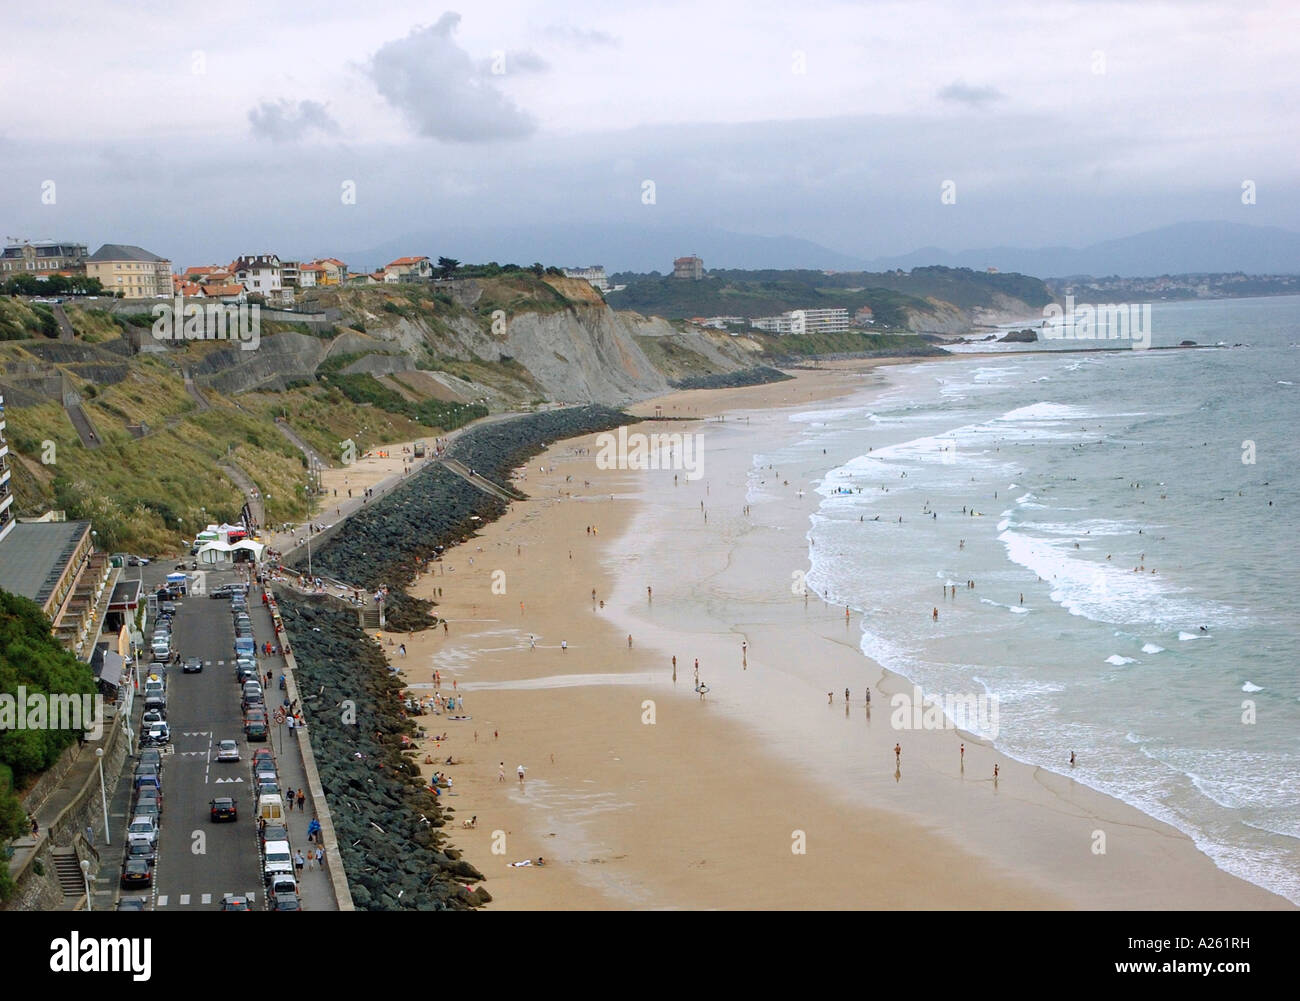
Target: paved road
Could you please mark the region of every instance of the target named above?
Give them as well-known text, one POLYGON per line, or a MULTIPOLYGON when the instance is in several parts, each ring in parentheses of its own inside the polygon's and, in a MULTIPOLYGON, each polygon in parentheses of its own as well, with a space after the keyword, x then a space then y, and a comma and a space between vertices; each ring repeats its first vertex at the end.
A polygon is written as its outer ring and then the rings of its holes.
MULTIPOLYGON (((168 671, 168 721, 172 738, 171 753, 164 754, 164 806, 154 889, 155 909, 215 909, 225 894, 253 894, 259 908, 264 901, 249 768, 252 748, 243 739, 242 716, 233 666, 233 629, 229 602, 195 595, 184 600, 175 621, 174 641, 182 657, 198 656, 206 662, 202 673, 186 675, 177 664, 168 671), (234 796, 239 810, 238 822, 214 824, 209 819, 209 801, 220 794, 234 796), (217 763, 216 748, 221 739, 238 739, 242 758, 240 763, 217 763)), ((205 583, 208 588, 236 579, 233 572, 208 572, 205 583)))
MULTIPOLYGON (((266 906, 250 768, 252 751, 265 746, 274 752, 282 789, 306 789, 307 782, 296 738, 288 737, 287 728, 271 726, 271 740, 249 744, 243 737, 242 716, 233 663, 233 628, 229 602, 195 594, 180 603, 173 636, 181 657, 197 656, 205 660, 204 672, 186 675, 177 664, 168 671, 168 719, 173 743, 164 751, 163 812, 153 891, 116 890, 125 842, 125 829, 131 818, 131 759, 110 799, 113 846, 100 846, 103 862, 96 884, 96 909, 109 909, 117 895, 149 897, 153 909, 173 911, 216 910, 225 894, 251 895, 257 910, 266 906), (211 823, 209 811, 210 799, 229 795, 236 800, 240 818, 235 823, 211 823), (242 757, 240 763, 217 763, 216 748, 222 739, 237 739, 242 757)), ((337 907, 327 873, 309 864, 300 876, 301 903, 306 910, 331 910, 337 907)), ((307 825, 314 812, 309 794, 302 810, 288 812, 291 845, 295 851, 308 849, 307 825)), ((271 617, 255 589, 249 606, 256 641, 275 642, 271 617)), ((274 683, 284 669, 283 656, 258 657, 261 670, 273 674, 267 700, 273 709, 284 698, 274 683)), ((140 576, 154 590, 174 565, 165 561, 148 566, 140 576)), ((234 571, 208 571, 202 579, 206 590, 237 579, 234 571)), ((137 724, 142 700, 137 700, 137 724)))

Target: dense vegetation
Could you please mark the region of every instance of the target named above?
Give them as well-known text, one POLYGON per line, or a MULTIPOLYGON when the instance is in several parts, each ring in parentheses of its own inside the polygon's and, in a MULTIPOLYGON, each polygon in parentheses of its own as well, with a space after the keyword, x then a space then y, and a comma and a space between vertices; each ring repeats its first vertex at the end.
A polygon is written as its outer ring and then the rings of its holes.
MULTIPOLYGON (((0 692, 17 698, 19 686, 24 686, 27 696, 94 694, 95 686, 89 667, 67 651, 52 637, 50 621, 35 603, 26 598, 0 590, 0 692)), ((51 766, 79 736, 74 730, 52 728, 22 729, 0 726, 0 842, 14 839, 27 831, 25 814, 18 794, 30 779, 51 766)), ((11 892, 7 868, 0 865, 0 900, 11 892)))
POLYGON ((840 272, 828 274, 813 270, 710 270, 702 281, 687 281, 651 274, 619 273, 610 278, 616 283, 626 283, 628 288, 609 297, 610 306, 676 319, 700 316, 731 315, 755 317, 804 308, 848 308, 850 315, 864 305, 874 310, 874 329, 906 329, 909 313, 934 313, 930 298, 965 309, 979 306, 994 307, 1001 296, 1010 296, 1038 309, 1053 299, 1041 280, 1023 275, 979 272, 968 269, 930 267, 904 272, 840 272))

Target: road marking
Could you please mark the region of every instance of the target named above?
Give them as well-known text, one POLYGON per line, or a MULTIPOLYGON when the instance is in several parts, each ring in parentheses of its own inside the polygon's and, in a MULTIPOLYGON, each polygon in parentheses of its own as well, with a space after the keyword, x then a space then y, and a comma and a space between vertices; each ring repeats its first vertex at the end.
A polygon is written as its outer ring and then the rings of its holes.
POLYGON ((234 783, 242 783, 243 781, 242 777, 237 777, 233 778, 218 778, 214 780, 213 784, 234 783))
POLYGON ((180 905, 185 906, 189 904, 191 898, 189 894, 181 894, 179 901, 180 905))
POLYGON ((163 895, 157 896, 156 906, 161 907, 166 907, 168 903, 168 895, 163 895))
POLYGON ((201 903, 205 905, 210 904, 212 895, 206 893, 201 895, 201 903))

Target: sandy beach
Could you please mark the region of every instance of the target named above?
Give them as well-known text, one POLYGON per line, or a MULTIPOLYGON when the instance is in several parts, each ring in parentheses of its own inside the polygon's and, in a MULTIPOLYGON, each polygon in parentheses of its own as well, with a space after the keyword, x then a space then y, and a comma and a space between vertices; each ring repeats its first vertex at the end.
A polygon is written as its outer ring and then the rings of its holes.
POLYGON ((718 419, 643 423, 634 430, 708 434, 708 475, 692 480, 663 471, 596 468, 596 436, 560 442, 533 460, 516 484, 530 496, 415 583, 412 594, 437 601, 449 628, 391 635, 387 650, 415 695, 431 694, 438 669, 443 695, 463 695, 467 722, 431 715, 419 722, 446 739, 425 749, 454 783, 442 801, 455 809, 452 840, 486 876, 496 909, 754 908, 840 909, 851 908, 1289 908, 1287 901, 1218 870, 1181 832, 1066 777, 1019 764, 955 730, 900 730, 891 724, 889 696, 912 688, 861 655, 858 616, 791 590, 792 577, 808 563, 804 534, 817 497, 788 483, 781 503, 745 510, 752 455, 785 432, 788 410, 883 385, 879 363, 842 363, 799 373, 794 381, 752 388, 678 393, 629 408, 637 414, 718 419), (694 693, 694 659, 711 691, 703 698, 694 693), (543 856, 546 867, 508 865, 543 856))

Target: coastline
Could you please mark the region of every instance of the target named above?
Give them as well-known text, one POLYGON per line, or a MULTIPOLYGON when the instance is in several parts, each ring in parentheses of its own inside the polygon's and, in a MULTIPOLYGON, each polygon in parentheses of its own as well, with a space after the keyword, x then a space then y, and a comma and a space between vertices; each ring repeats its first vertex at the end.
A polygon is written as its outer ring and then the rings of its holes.
MULTIPOLYGON (((744 487, 710 478, 702 496, 695 485, 659 489, 649 504, 646 473, 600 469, 572 451, 596 446, 590 435, 559 443, 531 461, 522 487, 529 495, 411 586, 412 596, 436 600, 450 630, 394 635, 409 651, 393 661, 416 694, 429 693, 435 667, 467 697, 468 722, 420 721, 450 739, 428 749, 437 762, 453 754, 460 765, 421 767, 451 774, 456 842, 487 876, 497 909, 668 907, 777 908, 1287 908, 1288 901, 1220 871, 1181 832, 1063 776, 1001 758, 999 783, 992 784, 993 750, 966 735, 965 772, 957 768, 959 732, 908 731, 901 774, 895 775, 887 695, 911 689, 910 681, 883 671, 858 652, 858 630, 813 596, 807 614, 786 595, 744 589, 775 566, 805 567, 808 498, 749 540, 732 512, 744 506, 744 487), (646 601, 648 554, 673 553, 678 572, 654 575, 654 601, 646 601), (691 692, 691 661, 698 655, 715 690, 702 702, 691 692), (856 691, 851 705, 821 703, 827 686, 840 693, 846 684, 856 691), (699 499, 717 509, 712 531, 694 523, 699 499), (857 692, 866 682, 878 693, 873 721, 857 692), (540 856, 554 861, 544 871, 506 863, 540 856), (788 665, 815 662, 817 684, 788 665), (1099 829, 1109 835, 1106 855, 1093 851, 1099 829), (739 665, 741 636, 750 646, 746 666, 739 665), (516 763, 529 769, 522 786, 515 777, 516 763), (675 688, 668 657, 679 659, 675 688), (607 608, 591 607, 592 587, 607 608), (824 757, 807 761, 810 745, 824 757)), ((918 359, 874 360, 799 371, 792 383, 678 393, 628 407, 641 416, 698 417, 745 408, 752 421, 884 383, 881 364, 921 364, 918 359)), ((753 439, 733 416, 720 425, 750 450, 753 439)), ((705 430, 705 425, 650 422, 644 431, 705 430)))

